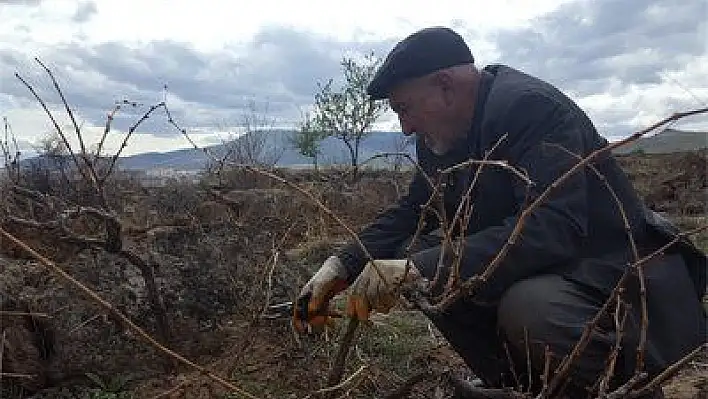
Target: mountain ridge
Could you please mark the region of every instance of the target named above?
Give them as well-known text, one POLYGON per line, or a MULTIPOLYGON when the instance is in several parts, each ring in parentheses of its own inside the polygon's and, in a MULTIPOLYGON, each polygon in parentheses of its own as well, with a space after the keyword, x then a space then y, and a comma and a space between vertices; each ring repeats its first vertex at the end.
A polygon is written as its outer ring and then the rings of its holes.
POLYGON ((617 148, 614 152, 624 154, 638 152, 655 154, 698 150, 708 148, 708 132, 690 131, 667 128, 653 135, 646 136, 642 137, 635 141, 624 146, 617 148))
MULTIPOLYGON (((149 152, 119 158, 118 165, 121 169, 130 170, 168 169, 183 171, 202 171, 210 161, 203 149, 188 148, 165 152, 149 152)), ((636 152, 649 153, 665 153, 690 151, 708 148, 708 132, 688 131, 673 129, 664 129, 659 133, 641 138, 635 142, 615 149, 616 154, 627 154, 636 152)), ((312 160, 301 155, 290 142, 295 132, 291 130, 277 130, 268 132, 262 147, 269 153, 264 156, 272 160, 277 159, 276 166, 283 167, 308 167, 312 165, 312 160)), ((406 138, 401 132, 391 131, 376 131, 365 137, 360 144, 359 163, 379 154, 386 152, 404 152, 415 159, 415 147, 411 140, 406 138)), ((349 150, 341 140, 330 137, 320 143, 321 154, 318 159, 318 165, 324 166, 338 164, 350 164, 349 150)), ((225 153, 226 147, 223 143, 206 147, 207 151, 218 158, 225 153)), ((392 160, 380 159, 374 163, 379 165, 388 163, 392 160)), ((29 162, 33 158, 22 161, 29 162)))

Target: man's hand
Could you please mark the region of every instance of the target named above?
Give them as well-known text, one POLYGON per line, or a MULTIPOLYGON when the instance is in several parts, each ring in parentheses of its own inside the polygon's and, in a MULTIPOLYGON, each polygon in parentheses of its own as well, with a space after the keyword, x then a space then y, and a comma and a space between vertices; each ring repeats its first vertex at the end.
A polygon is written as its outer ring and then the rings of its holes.
POLYGON ((375 310, 382 313, 387 313, 398 301, 400 297, 398 289, 402 283, 406 284, 414 282, 422 278, 421 274, 415 267, 412 262, 405 259, 396 259, 392 260, 375 260, 376 268, 369 262, 352 285, 347 304, 346 312, 349 317, 355 317, 360 320, 368 320, 370 311, 375 310))
POLYGON ((308 331, 312 328, 319 328, 330 322, 330 315, 329 302, 336 294, 347 288, 347 272, 339 259, 335 256, 330 256, 323 264, 317 272, 302 289, 295 305, 293 319, 294 326, 298 332, 308 331))

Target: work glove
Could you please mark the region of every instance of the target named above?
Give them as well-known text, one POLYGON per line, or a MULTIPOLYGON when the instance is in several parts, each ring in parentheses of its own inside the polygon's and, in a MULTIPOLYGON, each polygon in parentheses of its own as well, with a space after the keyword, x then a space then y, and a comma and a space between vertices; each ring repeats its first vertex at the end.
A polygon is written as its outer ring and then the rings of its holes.
POLYGON ((338 257, 330 256, 302 289, 299 295, 294 308, 293 323, 296 330, 300 332, 309 331, 321 328, 325 325, 329 325, 332 313, 329 304, 331 300, 334 296, 348 287, 347 279, 348 273, 338 257))
POLYGON ((412 262, 406 259, 394 259, 392 260, 375 260, 376 268, 371 262, 367 263, 358 278, 352 283, 350 293, 347 301, 346 312, 347 316, 364 321, 369 320, 369 313, 373 310, 383 313, 388 313, 392 307, 396 305, 400 298, 400 287, 404 284, 409 284, 421 281, 423 277, 412 262))

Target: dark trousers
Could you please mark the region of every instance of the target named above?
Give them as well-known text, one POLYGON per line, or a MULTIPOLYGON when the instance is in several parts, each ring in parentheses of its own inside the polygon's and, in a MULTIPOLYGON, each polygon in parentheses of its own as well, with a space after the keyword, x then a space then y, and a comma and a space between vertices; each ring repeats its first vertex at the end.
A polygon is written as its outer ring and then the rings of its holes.
MULTIPOLYGON (((541 387, 547 348, 552 355, 550 366, 551 375, 564 356, 568 355, 579 340, 588 322, 597 314, 607 298, 577 283, 555 274, 544 274, 520 281, 511 286, 498 303, 481 305, 465 297, 451 305, 444 314, 434 317, 431 321, 470 368, 488 387, 519 386, 538 392, 541 387)), ((615 345, 616 335, 614 320, 609 316, 602 319, 581 355, 574 363, 568 376, 572 382, 565 392, 570 397, 587 397, 586 389, 593 386, 604 373, 608 356, 615 345)), ((617 387, 632 375, 636 346, 628 345, 624 339, 617 361, 611 387, 617 387)), ((636 343, 639 328, 638 309, 634 309, 634 315, 627 318, 624 335, 636 343)), ((439 244, 439 237, 425 236, 420 239, 415 250, 439 244)), ((426 277, 432 278, 434 271, 420 270, 426 277)), ((669 263, 674 260, 659 258, 654 263, 669 263)), ((655 395, 650 397, 661 397, 660 389, 655 395)), ((398 254, 404 256, 402 249, 398 254)))

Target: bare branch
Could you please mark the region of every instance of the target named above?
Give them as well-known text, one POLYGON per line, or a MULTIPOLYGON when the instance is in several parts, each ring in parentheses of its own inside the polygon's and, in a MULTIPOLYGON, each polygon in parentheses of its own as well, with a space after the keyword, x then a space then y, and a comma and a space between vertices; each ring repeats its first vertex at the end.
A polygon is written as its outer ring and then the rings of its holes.
POLYGON ((165 107, 165 103, 161 102, 150 107, 137 122, 130 127, 120 147, 113 156, 111 160, 108 168, 105 174, 101 179, 101 185, 105 184, 105 182, 110 175, 111 175, 117 161, 124 148, 127 147, 127 143, 129 139, 137 129, 145 120, 149 118, 152 113, 157 109, 161 107, 165 107))
POLYGON ((645 387, 632 392, 630 397, 637 398, 652 392, 656 389, 663 383, 674 376, 679 370, 682 367, 692 359, 704 353, 708 350, 708 343, 704 343, 689 353, 684 357, 666 369, 649 382, 645 387))
POLYGON ((100 155, 104 144, 109 132, 111 128, 111 124, 114 118, 116 113, 120 110, 122 104, 116 104, 112 111, 107 115, 105 127, 102 135, 99 141, 96 152, 94 156, 94 164, 100 159, 100 155))
POLYGON ((327 385, 332 386, 339 383, 344 372, 347 357, 354 341, 359 323, 359 319, 353 317, 348 320, 346 329, 340 341, 333 365, 327 379, 327 385))
POLYGON ((48 67, 37 58, 35 56, 35 61, 41 65, 41 66, 46 72, 50 78, 56 90, 59 95, 68 115, 69 116, 74 127, 81 150, 81 156, 84 161, 90 173, 91 181, 96 189, 99 190, 97 185, 98 181, 97 175, 93 163, 89 160, 80 128, 70 107, 54 75, 48 67))
POLYGON ((20 73, 15 73, 15 75, 28 89, 38 101, 53 124, 57 132, 61 138, 69 153, 77 169, 82 175, 86 181, 90 181, 83 168, 82 168, 63 131, 56 120, 44 101, 37 93, 33 87, 24 79, 18 74, 20 73))
POLYGON ((24 312, 18 311, 8 311, 0 310, 0 317, 4 316, 15 317, 26 317, 24 316, 32 317, 51 318, 54 317, 45 313, 24 312))
MULTIPOLYGON (((54 75, 51 71, 42 61, 35 57, 35 61, 44 69, 50 78, 64 105, 68 115, 70 118, 75 129, 76 134, 80 144, 81 150, 81 154, 85 156, 86 150, 84 142, 77 122, 74 116, 73 112, 69 106, 63 93, 54 75)), ((91 167, 91 165, 86 158, 87 162, 87 166, 91 167)))

